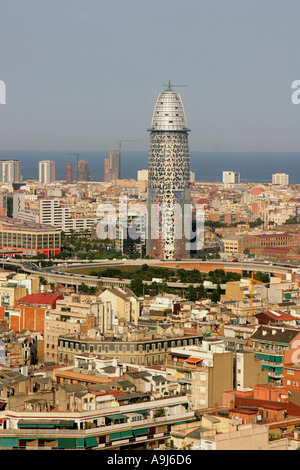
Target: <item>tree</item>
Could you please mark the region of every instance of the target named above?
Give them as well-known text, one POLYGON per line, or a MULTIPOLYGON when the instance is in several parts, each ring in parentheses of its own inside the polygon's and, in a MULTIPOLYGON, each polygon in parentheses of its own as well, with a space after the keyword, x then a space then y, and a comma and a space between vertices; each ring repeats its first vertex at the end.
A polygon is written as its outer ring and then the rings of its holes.
POLYGON ((165 416, 165 412, 164 408, 159 408, 154 414, 153 416, 154 418, 161 417, 165 416))
POLYGON ((190 285, 188 288, 187 297, 189 301, 194 301, 192 302, 196 301, 198 296, 197 295, 197 291, 194 286, 190 285))
POLYGON ((96 294, 97 292, 100 296, 101 293, 105 291, 106 287, 104 287, 104 285, 102 281, 98 281, 100 282, 97 282, 96 289, 96 294))
POLYGON ((40 276, 39 278, 40 284, 45 285, 49 284, 48 283, 48 281, 44 278, 46 277, 40 276))
POLYGON ((130 284, 130 290, 132 290, 136 296, 140 297, 143 296, 144 289, 143 282, 141 279, 135 278, 137 279, 133 279, 130 284))
POLYGON ((84 283, 83 282, 79 285, 78 290, 79 292, 86 293, 90 293, 90 289, 89 286, 88 286, 84 283))
POLYGON ((211 297, 210 297, 212 302, 216 302, 220 301, 222 290, 219 284, 218 284, 217 288, 212 292, 211 297))
POLYGON ((249 225, 251 228, 259 226, 263 224, 263 220, 260 218, 259 218, 254 221, 249 223, 249 225))
POLYGON ((255 273, 254 277, 255 279, 264 283, 266 283, 270 282, 269 276, 268 275, 263 273, 259 271, 255 273))

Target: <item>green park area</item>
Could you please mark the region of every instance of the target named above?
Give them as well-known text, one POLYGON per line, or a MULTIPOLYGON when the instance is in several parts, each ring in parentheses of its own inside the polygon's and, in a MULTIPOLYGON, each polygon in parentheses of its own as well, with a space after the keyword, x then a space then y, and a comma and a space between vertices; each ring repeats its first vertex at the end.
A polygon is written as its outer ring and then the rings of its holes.
POLYGON ((190 300, 195 300, 199 298, 211 298, 211 300, 218 301, 222 292, 221 286, 231 281, 237 281, 241 278, 240 274, 233 272, 226 272, 222 269, 218 269, 208 272, 202 272, 196 269, 190 270, 177 268, 157 267, 150 266, 147 264, 137 266, 133 265, 110 267, 86 267, 70 269, 68 272, 89 276, 94 276, 100 278, 108 278, 127 279, 131 281, 129 287, 136 295, 140 296, 148 294, 153 295, 165 292, 183 294, 190 300), (211 281, 216 287, 214 290, 208 293, 204 285, 204 281, 211 281), (180 288, 176 289, 176 286, 170 286, 166 283, 178 283, 187 283, 185 292, 180 288), (148 281, 147 285, 143 281, 148 281))

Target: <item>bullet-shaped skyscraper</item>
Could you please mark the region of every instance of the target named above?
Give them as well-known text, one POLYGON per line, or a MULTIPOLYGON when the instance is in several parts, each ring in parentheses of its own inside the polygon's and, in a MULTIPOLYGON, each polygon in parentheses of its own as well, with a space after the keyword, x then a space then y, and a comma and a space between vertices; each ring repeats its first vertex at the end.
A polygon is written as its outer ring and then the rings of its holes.
POLYGON ((191 222, 191 218, 188 213, 185 222, 185 205, 190 205, 190 186, 189 181, 190 163, 188 143, 188 129, 183 105, 180 95, 172 89, 169 81, 168 87, 159 95, 154 109, 150 133, 150 144, 148 158, 148 227, 147 254, 151 257, 166 259, 179 259, 189 258, 189 251, 187 243, 191 222))

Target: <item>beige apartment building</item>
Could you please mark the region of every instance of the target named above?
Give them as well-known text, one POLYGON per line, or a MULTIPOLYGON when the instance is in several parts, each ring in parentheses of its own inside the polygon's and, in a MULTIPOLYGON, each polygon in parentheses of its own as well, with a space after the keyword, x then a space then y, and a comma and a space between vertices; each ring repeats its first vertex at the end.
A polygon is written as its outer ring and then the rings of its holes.
POLYGON ((202 334, 180 335, 170 335, 166 332, 162 335, 156 334, 152 331, 138 331, 128 330, 118 338, 114 337, 105 338, 99 333, 94 335, 93 333, 98 331, 92 328, 87 334, 62 334, 58 339, 58 363, 63 364, 73 364, 75 355, 79 353, 101 354, 113 358, 117 358, 118 361, 129 364, 151 366, 160 365, 164 366, 171 348, 185 346, 198 346, 202 340, 202 334))
POLYGON ((266 425, 255 425, 251 424, 239 425, 233 425, 228 418, 224 418, 219 415, 207 415, 202 416, 201 424, 191 423, 183 425, 177 425, 172 427, 170 439, 177 449, 206 450, 289 450, 286 438, 271 441, 269 438, 269 427, 266 425))
POLYGON ((222 241, 225 253, 233 255, 234 254, 241 253, 241 247, 243 239, 243 235, 230 235, 228 236, 223 238, 222 241))
POLYGON ((236 381, 235 385, 237 390, 245 390, 253 387, 254 385, 268 383, 268 370, 262 370, 262 361, 259 357, 255 357, 255 353, 250 351, 240 351, 236 353, 236 381))
POLYGON ((0 273, 0 305, 6 307, 14 307, 14 303, 21 298, 29 294, 38 293, 40 284, 39 279, 35 279, 30 276, 26 274, 17 274, 10 272, 0 273))
POLYGON ((136 295, 132 291, 125 287, 121 289, 116 287, 115 288, 107 289, 99 296, 99 299, 104 302, 111 302, 112 314, 120 319, 124 319, 129 322, 138 323, 138 319, 140 315, 140 302, 136 295))
POLYGON ((45 330, 44 353, 44 357, 46 361, 51 361, 58 362, 58 353, 57 349, 59 336, 67 334, 78 335, 83 332, 85 332, 90 328, 95 326, 95 311, 92 306, 98 304, 97 296, 93 296, 81 294, 79 295, 75 295, 65 296, 64 299, 58 300, 56 304, 56 309, 51 309, 46 312, 45 317, 45 330))
POLYGON ((166 367, 171 378, 178 381, 181 386, 181 391, 187 394, 189 398, 191 407, 195 409, 210 407, 222 403, 222 392, 228 388, 232 389, 233 385, 233 353, 225 350, 224 341, 213 340, 203 340, 202 345, 198 347, 189 347, 173 348, 167 358, 166 367))

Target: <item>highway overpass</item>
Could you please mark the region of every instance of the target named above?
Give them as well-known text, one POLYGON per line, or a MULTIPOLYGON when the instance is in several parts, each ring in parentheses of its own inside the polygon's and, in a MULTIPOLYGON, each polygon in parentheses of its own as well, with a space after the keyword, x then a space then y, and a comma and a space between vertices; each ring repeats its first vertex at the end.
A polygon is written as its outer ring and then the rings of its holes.
MULTIPOLYGON (((95 262, 82 263, 79 261, 72 263, 72 269, 87 267, 91 268, 102 267, 116 267, 130 265, 140 265, 147 264, 159 267, 171 268, 196 269, 203 272, 212 271, 216 269, 223 269, 228 272, 255 272, 260 271, 267 274, 279 275, 284 277, 288 274, 292 274, 293 270, 295 270, 295 266, 290 266, 284 265, 242 261, 244 262, 224 262, 216 260, 210 261, 190 260, 184 261, 166 262, 154 260, 103 260, 95 262)), ((96 287, 100 280, 104 287, 118 286, 119 287, 129 286, 131 281, 130 279, 105 278, 65 272, 71 268, 67 263, 61 261, 60 265, 49 267, 41 268, 37 270, 25 266, 21 260, 10 260, 2 259, 0 262, 4 267, 15 266, 29 273, 35 277, 43 277, 50 283, 59 283, 68 286, 73 286, 77 287, 83 283, 90 287, 96 287)), ((180 283, 168 282, 168 287, 187 288, 190 284, 196 287, 200 284, 194 283, 180 283)), ((151 281, 144 281, 145 284, 151 284, 151 281)), ((27 264, 32 264, 29 260, 27 264)))

